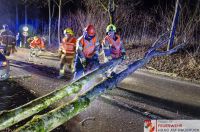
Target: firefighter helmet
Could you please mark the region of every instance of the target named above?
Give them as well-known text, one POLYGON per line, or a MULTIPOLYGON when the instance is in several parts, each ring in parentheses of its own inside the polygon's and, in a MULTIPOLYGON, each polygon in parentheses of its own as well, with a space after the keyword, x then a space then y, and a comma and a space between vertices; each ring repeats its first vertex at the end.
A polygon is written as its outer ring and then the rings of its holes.
POLYGON ((72 29, 71 28, 67 28, 64 30, 64 34, 67 34, 74 35, 74 33, 72 29))
POLYGON ((85 30, 89 36, 95 36, 96 32, 94 26, 92 25, 88 25, 85 29, 85 30))
POLYGON ((40 38, 38 36, 34 36, 34 40, 38 40, 40 38))
POLYGON ((109 31, 113 31, 116 32, 116 26, 112 24, 111 24, 107 26, 106 30, 107 34, 109 31))

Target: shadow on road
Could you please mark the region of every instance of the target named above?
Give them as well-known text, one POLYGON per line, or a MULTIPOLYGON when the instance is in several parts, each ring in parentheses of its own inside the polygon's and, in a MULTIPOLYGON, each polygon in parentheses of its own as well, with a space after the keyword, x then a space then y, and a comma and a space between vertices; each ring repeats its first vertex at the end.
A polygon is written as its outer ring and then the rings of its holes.
MULTIPOLYGON (((0 112, 6 110, 14 109, 15 108, 25 104, 37 98, 36 96, 22 86, 18 83, 12 80, 8 80, 10 81, 4 81, 0 82, 0 112)), ((3 132, 12 132, 12 131, 20 126, 24 125, 27 121, 31 120, 33 116, 30 117, 20 122, 13 126, 2 131, 3 132)), ((67 129, 63 126, 61 126, 57 128, 56 127, 55 131, 59 131, 63 132, 67 129)), ((38 113, 39 114, 43 114, 47 112, 53 108, 50 107, 38 113)))
POLYGON ((61 60, 57 57, 48 56, 44 55, 39 55, 39 58, 43 59, 52 60, 59 61, 61 60))
POLYGON ((14 81, 2 81, 4 82, 0 82, 0 111, 12 109, 24 104, 36 98, 36 96, 22 86, 18 83, 14 81))
MULTIPOLYGON (((44 65, 40 65, 32 63, 25 62, 13 60, 10 60, 11 66, 23 69, 24 70, 29 72, 30 73, 35 74, 46 77, 51 78, 56 78, 58 75, 59 71, 60 70, 54 67, 49 67, 44 65)), ((71 79, 72 75, 72 73, 68 72, 66 72, 66 76, 67 75, 65 79, 67 81, 71 79)))
POLYGON ((117 89, 121 91, 127 92, 125 93, 128 95, 117 94, 119 93, 112 93, 108 92, 105 94, 112 95, 122 97, 127 99, 136 101, 149 104, 156 107, 168 110, 176 113, 177 112, 185 114, 199 119, 200 117, 200 108, 196 106, 191 105, 173 101, 160 98, 155 97, 141 93, 136 92, 122 88, 118 87, 117 89))

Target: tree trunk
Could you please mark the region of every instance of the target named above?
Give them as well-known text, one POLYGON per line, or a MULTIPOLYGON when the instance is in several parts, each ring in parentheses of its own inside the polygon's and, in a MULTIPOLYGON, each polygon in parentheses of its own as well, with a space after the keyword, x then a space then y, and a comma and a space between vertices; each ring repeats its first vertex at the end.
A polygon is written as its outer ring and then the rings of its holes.
MULTIPOLYGON (((25 2, 25 10, 24 23, 26 27, 27 25, 27 6, 25 2)), ((23 47, 27 47, 27 36, 24 36, 24 43, 23 47)))
POLYGON ((107 90, 110 89, 115 88, 118 83, 119 83, 129 75, 133 73, 138 69, 142 67, 150 61, 153 57, 157 56, 161 56, 171 54, 175 52, 182 47, 178 47, 166 52, 161 52, 154 50, 152 51, 146 56, 142 59, 136 61, 129 65, 128 68, 118 74, 115 74, 112 78, 108 78, 105 80, 99 83, 94 85, 94 86, 91 90, 84 94, 83 94, 76 99, 72 102, 59 107, 43 115, 36 115, 32 120, 16 130, 18 132, 25 132, 29 131, 30 132, 34 132, 35 130, 40 131, 50 131, 63 124, 67 121, 86 109, 89 105, 91 101, 92 101, 107 90))
POLYGON ((1 113, 0 114, 0 131, 17 123, 39 112, 45 109, 50 105, 63 98, 72 94, 78 93, 81 89, 86 83, 91 81, 96 78, 101 74, 106 72, 107 70, 111 69, 120 63, 121 63, 121 59, 117 60, 114 60, 110 62, 106 63, 101 66, 96 70, 88 74, 77 81, 74 82, 61 88, 50 93, 44 96, 34 100, 26 104, 21 107, 16 108, 8 111, 4 111, 1 113))
POLYGON ((170 42, 169 40, 167 50, 169 50, 173 47, 174 39, 176 31, 176 28, 178 21, 180 9, 179 0, 177 0, 176 3, 175 12, 172 24, 170 36, 170 42))
POLYGON ((52 45, 51 44, 51 2, 52 1, 48 0, 48 4, 49 12, 49 24, 48 37, 48 46, 52 45))
POLYGON ((24 21, 26 22, 24 22, 26 26, 27 24, 27 5, 25 3, 25 17, 24 21))
POLYGON ((16 5, 16 19, 15 30, 17 34, 19 31, 18 27, 19 29, 19 21, 18 8, 18 4, 17 1, 15 7, 16 5))
MULTIPOLYGON (((169 39, 169 34, 165 34, 159 38, 146 53, 143 59, 138 60, 133 63, 125 70, 118 74, 113 76, 113 77, 99 83, 98 85, 94 84, 94 88, 84 95, 83 95, 77 99, 77 97, 73 102, 55 109, 45 115, 34 117, 32 121, 18 129, 18 131, 28 131, 26 130, 35 131, 42 131, 46 130, 48 131, 53 129, 78 114, 88 106, 89 102, 96 98, 100 94, 104 92, 107 89, 115 87, 119 82, 139 68, 143 66, 150 61, 153 57, 160 56, 168 55, 174 53, 185 45, 180 45, 168 51, 159 51, 158 49, 164 45, 169 39)), ((121 59, 117 60, 113 60, 105 64, 104 64, 94 71, 88 74, 77 81, 70 84, 62 88, 52 92, 45 96, 32 101, 20 107, 7 111, 3 111, 0 115, 0 131, 15 124, 22 120, 35 114, 43 110, 48 107, 48 106, 65 97, 65 96, 69 96, 80 91, 83 86, 94 79, 98 78, 99 75, 111 69, 120 63, 121 59)))
POLYGON ((61 16, 61 12, 62 4, 62 0, 59 0, 59 7, 58 5, 59 11, 58 24, 58 43, 60 46, 60 28, 61 16))
POLYGON ((115 15, 114 17, 115 13, 115 5, 114 0, 109 0, 108 6, 108 10, 109 16, 110 24, 115 24, 115 15))

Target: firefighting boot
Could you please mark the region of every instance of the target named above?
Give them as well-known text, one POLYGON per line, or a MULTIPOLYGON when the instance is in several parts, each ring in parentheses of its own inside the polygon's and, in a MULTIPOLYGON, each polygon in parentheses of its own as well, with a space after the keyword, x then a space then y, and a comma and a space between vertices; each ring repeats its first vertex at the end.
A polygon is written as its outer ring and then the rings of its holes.
POLYGON ((57 76, 57 79, 62 79, 64 77, 64 73, 65 73, 64 69, 60 69, 59 74, 59 76, 57 76))
POLYGON ((30 57, 36 57, 36 49, 34 48, 32 49, 31 49, 30 53, 30 57))
POLYGON ((114 69, 110 69, 106 72, 105 72, 104 76, 107 78, 111 78, 115 75, 117 74, 112 70, 114 69))

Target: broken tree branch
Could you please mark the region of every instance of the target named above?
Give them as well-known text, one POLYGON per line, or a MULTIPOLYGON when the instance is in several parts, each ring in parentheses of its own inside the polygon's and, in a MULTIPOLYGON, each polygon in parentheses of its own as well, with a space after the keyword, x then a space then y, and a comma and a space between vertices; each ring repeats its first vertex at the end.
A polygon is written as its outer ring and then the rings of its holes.
POLYGON ((37 113, 45 109, 50 105, 63 98, 79 92, 81 89, 87 82, 92 81, 92 80, 97 78, 100 74, 104 73, 109 69, 121 63, 121 59, 117 59, 119 60, 114 60, 110 62, 104 64, 94 71, 81 78, 77 81, 71 83, 44 96, 36 99, 24 105, 17 108, 11 110, 5 111, 0 112, 0 130, 2 130, 15 124, 37 113))
POLYGON ((115 88, 117 84, 127 77, 129 75, 136 71, 138 69, 142 67, 150 61, 153 57, 158 56, 162 56, 174 53, 178 50, 183 47, 183 44, 181 44, 172 49, 168 50, 169 51, 160 52, 155 49, 156 50, 153 50, 147 54, 141 59, 136 61, 129 65, 128 64, 128 68, 121 72, 121 73, 113 75, 113 77, 112 78, 108 78, 100 82, 96 85, 89 91, 76 98, 73 102, 69 103, 68 103, 53 110, 43 115, 38 115, 33 118, 33 119, 23 126, 17 129, 16 131, 18 132, 22 132, 31 131, 29 132, 36 131, 50 131, 57 127, 61 125, 70 119, 86 109, 89 105, 91 101, 92 101, 107 90, 110 89, 115 88))

